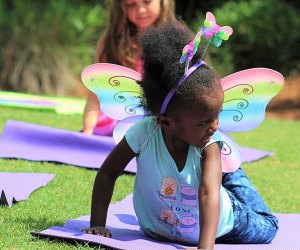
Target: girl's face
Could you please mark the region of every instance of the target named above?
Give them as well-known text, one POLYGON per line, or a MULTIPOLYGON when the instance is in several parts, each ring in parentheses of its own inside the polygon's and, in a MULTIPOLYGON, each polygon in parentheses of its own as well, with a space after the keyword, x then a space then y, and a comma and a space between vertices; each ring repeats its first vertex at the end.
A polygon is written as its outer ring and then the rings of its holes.
POLYGON ((161 10, 161 6, 160 4, 161 0, 123 0, 124 2, 126 14, 128 19, 136 26, 138 30, 141 30, 153 24, 158 18, 160 14, 161 10))
POLYGON ((181 143, 186 144, 192 145, 196 147, 203 147, 210 141, 211 137, 218 128, 218 120, 219 114, 221 110, 224 98, 224 94, 222 90, 217 90, 219 91, 215 91, 206 97, 206 105, 195 112, 187 110, 183 110, 179 111, 176 117, 172 118, 173 122, 171 124, 169 131, 171 136, 168 138, 172 138, 173 142, 181 143))

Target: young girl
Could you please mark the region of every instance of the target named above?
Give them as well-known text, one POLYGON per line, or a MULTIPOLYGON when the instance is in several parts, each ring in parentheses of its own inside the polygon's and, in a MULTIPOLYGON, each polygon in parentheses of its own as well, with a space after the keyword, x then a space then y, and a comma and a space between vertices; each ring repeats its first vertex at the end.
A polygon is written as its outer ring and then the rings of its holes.
MULTIPOLYGON (((142 72, 142 62, 140 58, 140 49, 137 42, 137 34, 146 27, 154 24, 155 25, 174 19, 174 0, 111 0, 109 21, 107 29, 104 35, 100 38, 97 49, 96 62, 106 62, 118 64, 131 68, 140 72, 142 72)), ((83 132, 89 134, 96 133, 94 134, 110 135, 116 123, 117 122, 107 117, 100 111, 100 107, 98 99, 95 94, 89 91, 87 98, 83 119, 83 132)))
POLYGON ((218 78, 211 67, 201 60, 198 52, 192 60, 191 66, 185 74, 185 67, 179 61, 183 47, 191 41, 190 32, 182 22, 175 21, 170 23, 148 29, 143 32, 141 38, 142 53, 144 61, 144 71, 141 85, 145 98, 142 103, 149 116, 133 126, 127 131, 125 136, 109 155, 97 173, 93 191, 90 227, 85 232, 113 237, 109 230, 105 228, 107 211, 113 192, 115 182, 131 159, 136 157, 137 167, 133 197, 134 208, 140 225, 145 234, 159 240, 197 246, 202 249, 213 249, 215 241, 230 243, 269 243, 275 237, 278 227, 278 221, 271 213, 241 168, 232 173, 222 174, 221 153, 222 142, 218 130, 218 118, 224 99, 224 94, 218 78))

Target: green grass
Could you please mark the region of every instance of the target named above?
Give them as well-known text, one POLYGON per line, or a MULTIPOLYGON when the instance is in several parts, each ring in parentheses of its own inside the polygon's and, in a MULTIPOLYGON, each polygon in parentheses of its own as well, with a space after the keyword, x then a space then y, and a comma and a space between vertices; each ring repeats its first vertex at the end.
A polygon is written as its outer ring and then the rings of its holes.
MULTIPOLYGON (((33 162, 21 160, 10 160, 0 159, 0 171, 11 172, 29 172, 52 173, 57 175, 48 185, 37 190, 25 201, 20 202, 10 207, 0 207, 0 249, 90 249, 86 246, 66 244, 44 240, 38 240, 30 235, 29 231, 40 231, 55 225, 61 226, 66 220, 89 214, 90 210, 91 193, 96 171, 72 166, 51 163, 33 162)), ((300 122, 284 121, 266 119, 258 129, 248 132, 231 134, 240 145, 258 148, 274 152, 276 156, 266 158, 253 163, 245 164, 244 168, 254 184, 272 211, 280 213, 300 213, 300 197, 298 193, 300 189, 299 177, 300 173, 300 145, 299 140, 300 122)), ((81 115, 57 115, 50 112, 9 108, 0 108, 0 131, 8 119, 18 120, 76 131, 81 128, 81 115)), ((132 192, 134 176, 130 175, 122 175, 117 182, 112 202, 116 202, 132 192)))

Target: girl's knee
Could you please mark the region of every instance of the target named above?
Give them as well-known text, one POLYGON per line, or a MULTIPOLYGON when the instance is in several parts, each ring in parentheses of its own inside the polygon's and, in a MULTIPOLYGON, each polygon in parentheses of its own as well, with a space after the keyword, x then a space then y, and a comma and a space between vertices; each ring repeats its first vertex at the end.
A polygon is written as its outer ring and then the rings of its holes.
POLYGON ((273 239, 274 239, 277 234, 278 230, 278 227, 274 226, 273 228, 269 230, 269 232, 264 236, 266 237, 263 237, 261 242, 259 243, 263 244, 267 244, 271 243, 273 239))
POLYGON ((277 234, 279 228, 278 221, 277 217, 276 217, 272 215, 272 219, 271 217, 270 220, 272 224, 272 229, 273 229, 270 233, 270 237, 266 243, 271 243, 271 242, 275 237, 277 234))
POLYGON ((278 231, 278 220, 275 216, 271 215, 272 216, 269 216, 263 220, 257 221, 258 224, 255 231, 256 231, 256 233, 253 239, 253 242, 251 243, 260 244, 268 244, 272 242, 272 241, 275 237, 278 231))

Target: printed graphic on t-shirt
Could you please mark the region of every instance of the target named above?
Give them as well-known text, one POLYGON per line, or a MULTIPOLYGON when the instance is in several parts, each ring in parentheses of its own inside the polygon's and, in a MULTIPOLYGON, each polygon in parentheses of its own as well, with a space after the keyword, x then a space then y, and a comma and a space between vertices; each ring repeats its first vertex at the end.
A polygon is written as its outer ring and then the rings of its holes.
POLYGON ((180 225, 180 230, 181 232, 190 233, 194 232, 195 228, 197 224, 196 222, 196 218, 191 214, 185 214, 187 215, 183 215, 182 218, 180 225))
POLYGON ((159 194, 160 198, 171 201, 175 201, 176 200, 177 184, 176 179, 175 179, 171 177, 167 178, 164 178, 162 186, 159 194))
POLYGON ((166 225, 171 226, 169 227, 173 227, 174 225, 174 212, 173 214, 172 210, 166 208, 162 208, 160 216, 160 221, 166 225))
MULTIPOLYGON (((159 222, 165 226, 166 232, 169 231, 169 238, 171 235, 173 239, 179 240, 188 239, 188 233, 194 233, 197 228, 198 230, 198 215, 194 215, 193 212, 198 209, 198 202, 197 193, 195 189, 191 186, 187 184, 181 185, 181 190, 178 190, 178 184, 175 178, 167 177, 163 179, 160 191, 158 193, 159 198, 165 201, 161 203, 162 205, 159 216, 159 222)), ((159 235, 163 234, 160 230, 159 235)))
POLYGON ((182 204, 184 206, 197 206, 198 202, 197 200, 197 196, 196 192, 191 186, 187 185, 182 185, 182 194, 181 192, 182 204))

